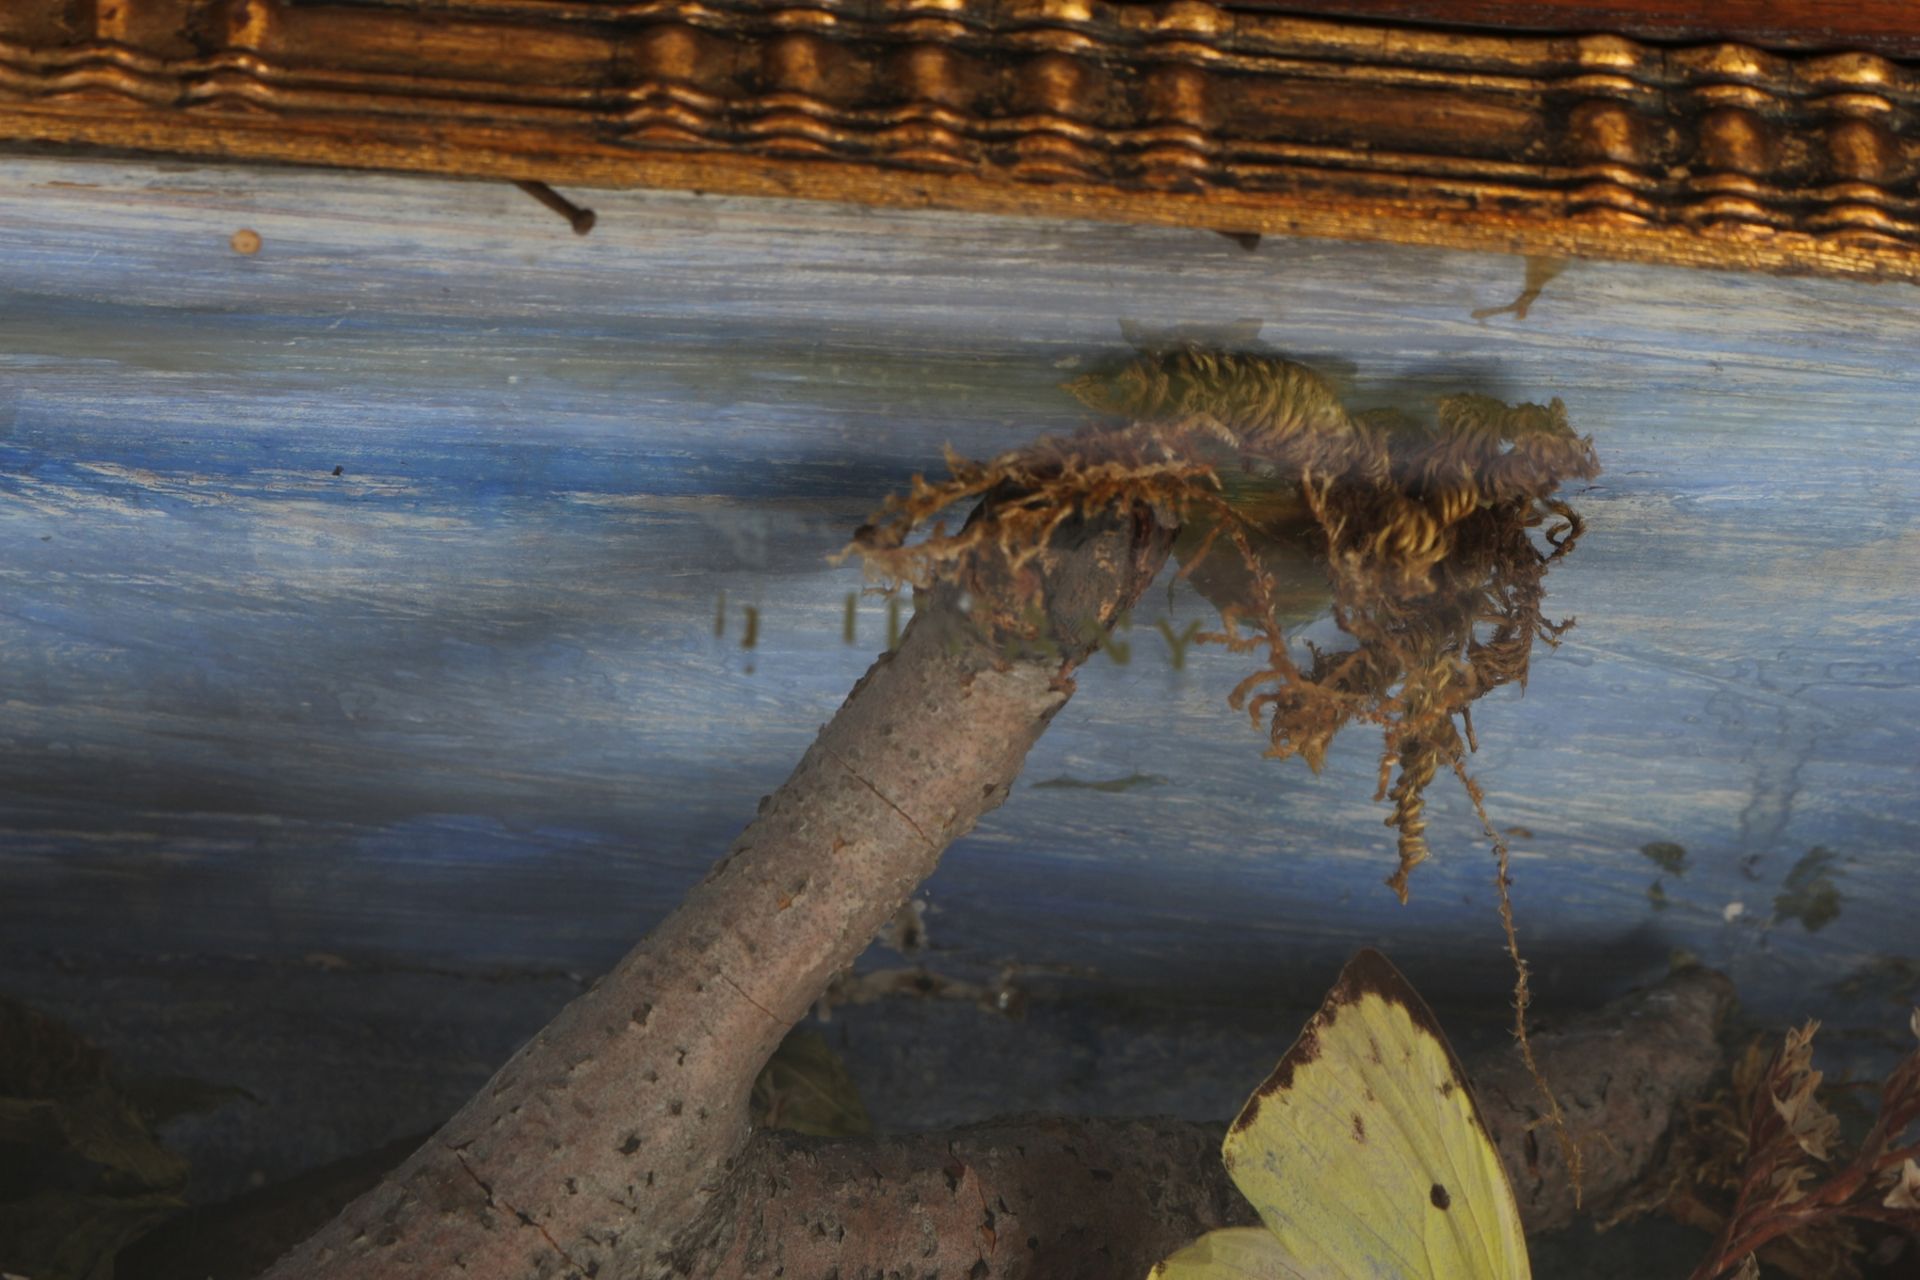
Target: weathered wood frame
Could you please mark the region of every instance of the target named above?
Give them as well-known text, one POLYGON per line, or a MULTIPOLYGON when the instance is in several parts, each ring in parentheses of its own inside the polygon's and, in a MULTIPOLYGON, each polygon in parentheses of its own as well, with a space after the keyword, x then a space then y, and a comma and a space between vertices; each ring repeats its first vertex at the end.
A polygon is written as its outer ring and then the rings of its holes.
POLYGON ((1664 46, 1616 34, 1536 35, 1285 14, 1195 0, 295 0, 20 0, 0 8, 0 143, 234 161, 274 161, 608 186, 647 186, 1343 237, 1734 268, 1920 281, 1920 66, 1874 52, 1771 52, 1737 42, 1664 46))

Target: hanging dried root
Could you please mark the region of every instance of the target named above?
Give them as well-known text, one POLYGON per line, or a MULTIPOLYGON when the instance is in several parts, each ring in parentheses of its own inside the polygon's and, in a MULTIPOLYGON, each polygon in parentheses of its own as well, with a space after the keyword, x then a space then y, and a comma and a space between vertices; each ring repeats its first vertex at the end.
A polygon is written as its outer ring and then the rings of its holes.
POLYGON ((1570 1182, 1576 1207, 1580 1204, 1584 1192, 1585 1153, 1573 1135, 1564 1110, 1537 1059, 1526 1016, 1531 1005, 1530 966, 1521 955, 1511 898, 1510 849, 1504 837, 1495 829, 1487 813, 1481 788, 1466 772, 1463 762, 1456 756, 1452 764, 1495 853, 1497 900, 1505 947, 1515 971, 1513 1038, 1522 1062, 1545 1107, 1544 1121, 1553 1131, 1570 1182))

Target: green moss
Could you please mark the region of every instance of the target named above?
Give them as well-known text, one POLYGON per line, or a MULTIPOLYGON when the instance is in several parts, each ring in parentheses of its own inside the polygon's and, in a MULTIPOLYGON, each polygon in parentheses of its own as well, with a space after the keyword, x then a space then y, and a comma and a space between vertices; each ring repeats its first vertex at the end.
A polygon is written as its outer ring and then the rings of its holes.
POLYGON ((1671 841, 1657 841, 1643 845, 1640 851, 1642 855, 1658 865, 1664 873, 1677 876, 1685 873, 1687 854, 1683 846, 1671 841))
POLYGON ((1164 784, 1167 780, 1161 776, 1135 772, 1126 776, 1102 780, 1083 780, 1064 775, 1033 783, 1033 789, 1082 789, 1105 793, 1115 793, 1164 784))
POLYGON ((1837 872, 1837 855, 1823 846, 1816 846, 1796 862, 1783 883, 1782 890, 1774 899, 1775 919, 1798 919, 1808 932, 1816 932, 1840 917, 1842 896, 1832 877, 1837 872))

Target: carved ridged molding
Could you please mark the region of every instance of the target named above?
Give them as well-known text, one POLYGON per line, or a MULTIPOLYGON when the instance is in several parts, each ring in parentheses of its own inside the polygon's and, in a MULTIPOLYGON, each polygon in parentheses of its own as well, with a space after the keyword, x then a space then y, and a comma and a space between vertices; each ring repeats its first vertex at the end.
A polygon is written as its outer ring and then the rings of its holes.
POLYGON ((0 138, 220 159, 282 160, 610 185, 657 185, 1365 238, 1920 280, 1920 68, 1868 53, 1780 54, 1727 43, 1670 49, 1613 36, 1549 37, 1439 31, 1251 13, 1200 2, 1098 4, 1088 0, 818 0, 814 3, 539 0, 93 0, 20 0, 0 5, 0 138))

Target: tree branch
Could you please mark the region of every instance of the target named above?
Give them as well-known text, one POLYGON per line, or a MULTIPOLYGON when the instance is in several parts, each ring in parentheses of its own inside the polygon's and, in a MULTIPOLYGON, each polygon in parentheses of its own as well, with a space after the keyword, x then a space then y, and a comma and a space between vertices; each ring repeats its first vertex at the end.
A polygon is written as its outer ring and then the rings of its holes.
POLYGON ((943 849, 1005 798, 1031 746, 1072 693, 1071 671, 1160 569, 1172 538, 1144 507, 1062 525, 1044 553, 1014 576, 987 554, 964 584, 929 591, 897 649, 873 664, 783 786, 683 904, 605 977, 524 1046, 438 1134, 382 1182, 268 1271, 272 1280, 460 1275, 481 1280, 664 1274, 679 1254, 678 1237, 707 1210, 730 1203, 728 1175, 747 1145, 750 1084, 781 1038, 934 868, 943 849), (1039 633, 993 621, 1032 616, 1030 602, 1041 607, 1039 633))
MULTIPOLYGON (((1043 1121, 873 1144, 811 1145, 764 1135, 750 1144, 747 1101, 754 1077, 787 1031, 933 869, 944 848, 1005 797, 1033 743, 1072 693, 1071 672, 1164 562, 1171 535, 1142 507, 1062 526, 1043 555, 1016 570, 987 553, 955 584, 928 591, 898 648, 870 668, 787 781, 679 909, 518 1053, 429 1143, 268 1272, 269 1280, 372 1280, 457 1273, 478 1280, 573 1277, 887 1274, 910 1262, 917 1276, 1104 1276, 1141 1271, 1189 1237, 1245 1213, 1219 1171, 1217 1130, 1165 1121, 1043 1121)), ((1713 1067, 1712 1016, 1728 1000, 1724 980, 1692 974, 1561 1038, 1536 1036, 1543 1063, 1565 1093, 1576 1140, 1609 1156, 1589 1159, 1589 1201, 1617 1192, 1647 1165, 1677 1101, 1690 1098, 1713 1067)), ((1531 1086, 1515 1063, 1483 1064, 1480 1089, 1531 1225, 1564 1221, 1572 1206, 1553 1143, 1535 1141, 1531 1086)))
MULTIPOLYGON (((1225 1124, 1149 1119, 1017 1117, 957 1130, 868 1141, 817 1141, 767 1129, 755 1134, 727 1187, 683 1248, 678 1267, 701 1280, 767 1275, 783 1265, 789 1276, 889 1270, 906 1257, 919 1275, 968 1276, 983 1259, 993 1278, 1144 1275, 1147 1267, 1204 1231, 1253 1220, 1218 1159, 1225 1124)), ((1719 976, 1694 970, 1536 1038, 1545 1066, 1580 1107, 1573 1113, 1586 1132, 1616 1132, 1615 1159, 1589 1158, 1588 1205, 1604 1208, 1640 1183, 1665 1144, 1627 1137, 1670 1129, 1719 1063, 1713 1026, 1730 1004, 1731 988, 1719 976), (1597 1089, 1606 1102, 1598 1112, 1585 1109, 1597 1089)), ((121 1269, 149 1280, 247 1280, 287 1245, 318 1227, 421 1144, 419 1137, 172 1220, 121 1254, 121 1269)), ((1491 1130, 1504 1148, 1530 1229, 1547 1231, 1571 1220, 1573 1199, 1560 1168, 1542 1177, 1524 1162, 1536 1108, 1511 1051, 1503 1048, 1470 1062, 1491 1130), (1520 1087, 1515 1095, 1497 1083, 1504 1074, 1520 1087)))

